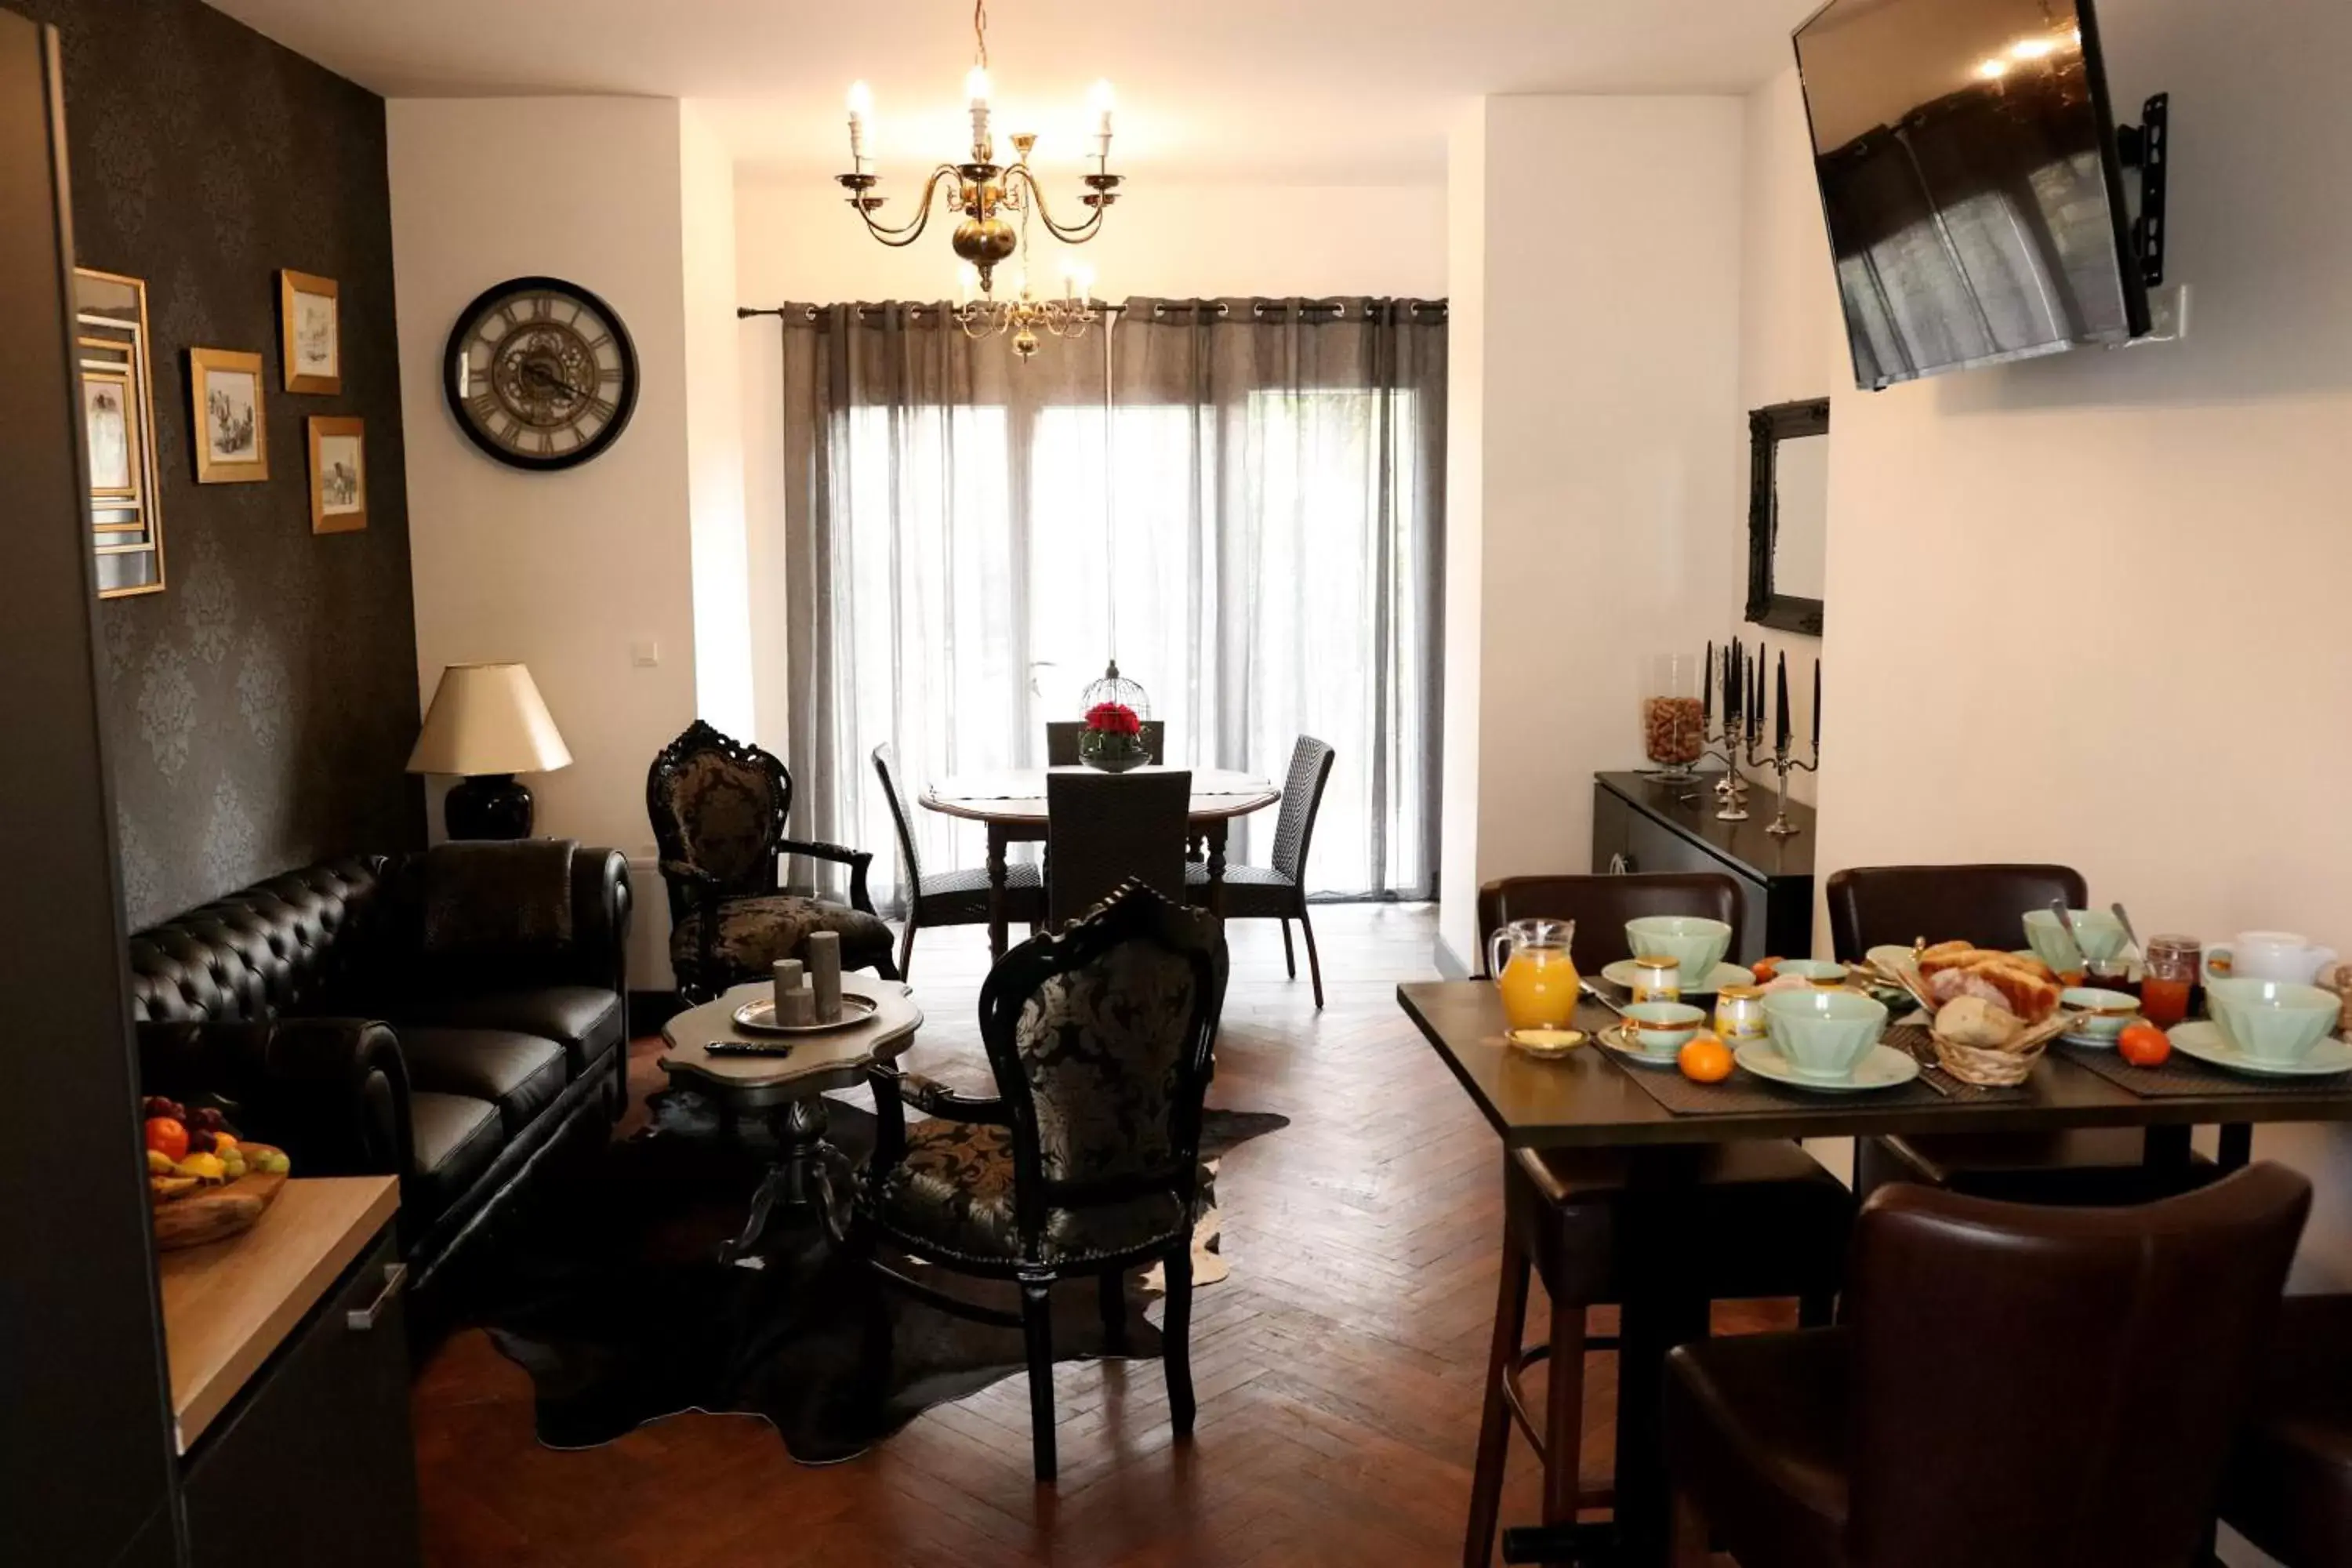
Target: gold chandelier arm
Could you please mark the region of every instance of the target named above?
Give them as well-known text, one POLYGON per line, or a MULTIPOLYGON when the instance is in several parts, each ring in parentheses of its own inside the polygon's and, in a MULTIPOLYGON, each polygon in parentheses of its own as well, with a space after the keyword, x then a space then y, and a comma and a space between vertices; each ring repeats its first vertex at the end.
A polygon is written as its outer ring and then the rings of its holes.
POLYGON ((913 216, 906 224, 895 226, 878 222, 865 203, 866 199, 862 191, 854 192, 849 201, 873 237, 882 243, 896 247, 904 247, 915 242, 926 229, 932 212, 934 195, 942 178, 957 176, 956 166, 943 163, 937 166, 925 181, 913 216))
POLYGON ((1104 205, 1094 205, 1086 221, 1067 226, 1056 221, 1042 186, 1024 161, 1007 169, 1003 177, 1008 191, 1017 178, 1029 194, 1038 217, 1056 239, 1068 244, 1083 243, 1094 237, 1101 226, 1105 209, 1104 205))

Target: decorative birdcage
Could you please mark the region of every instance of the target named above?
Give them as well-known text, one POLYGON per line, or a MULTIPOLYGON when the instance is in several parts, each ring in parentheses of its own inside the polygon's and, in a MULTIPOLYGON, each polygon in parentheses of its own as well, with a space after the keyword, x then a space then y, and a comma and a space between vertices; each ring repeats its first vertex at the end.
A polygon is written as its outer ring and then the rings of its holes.
POLYGON ((1139 719, 1149 719, 1151 714, 1148 695, 1140 684, 1121 676, 1115 658, 1108 664, 1105 676, 1087 686, 1081 695, 1081 711, 1089 711, 1104 703, 1117 704, 1129 709, 1139 719))

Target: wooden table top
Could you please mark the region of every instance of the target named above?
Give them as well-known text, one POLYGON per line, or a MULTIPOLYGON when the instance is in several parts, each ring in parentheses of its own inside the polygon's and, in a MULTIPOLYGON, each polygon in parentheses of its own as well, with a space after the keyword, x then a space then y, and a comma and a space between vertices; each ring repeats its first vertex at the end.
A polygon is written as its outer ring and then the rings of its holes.
POLYGON ((908 1048, 924 1018, 906 986, 895 982, 845 978, 844 994, 864 995, 877 1003, 876 1016, 865 1022, 825 1032, 796 1037, 764 1036, 738 1029, 731 1019, 736 1009, 770 994, 769 982, 751 982, 732 988, 716 1001, 677 1014, 663 1026, 667 1049, 657 1065, 675 1079, 686 1079, 749 1107, 771 1105, 861 1084, 870 1064, 893 1060, 908 1048), (789 1056, 712 1057, 703 1048, 707 1041, 734 1039, 770 1042, 788 1037, 793 1048, 789 1056))
MULTIPOLYGON (((1045 779, 1048 772, 1084 773, 1084 768, 1008 770, 951 776, 930 784, 919 798, 926 808, 967 819, 1017 825, 1043 824, 1046 818, 1045 779)), ((1244 816, 1280 801, 1281 790, 1261 776, 1231 770, 1192 769, 1193 790, 1189 814, 1196 823, 1244 816)), ((1131 775, 1171 770, 1153 766, 1131 770, 1131 775)))
POLYGON ((250 1231, 226 1240, 159 1255, 158 1268, 177 1449, 184 1455, 351 1264, 394 1217, 398 1205, 398 1181, 390 1175, 291 1179, 250 1231))
MULTIPOLYGON (((1727 1142, 1744 1140, 1921 1133, 2022 1131, 2073 1128, 2352 1121, 2352 1083, 2333 1079, 2300 1092, 2142 1099, 2053 1052, 2036 1065, 2025 1096, 2014 1099, 1896 1105, 1862 1095, 1828 1096, 1768 1112, 1678 1116, 1650 1095, 1606 1050, 1593 1044, 1556 1060, 1537 1059, 1507 1045, 1499 991, 1488 981, 1408 983, 1398 987, 1398 1000, 1508 1147, 1602 1147, 1727 1142)), ((1588 1001, 1577 1025, 1594 1034, 1612 1021, 1605 1010, 1588 1001)))

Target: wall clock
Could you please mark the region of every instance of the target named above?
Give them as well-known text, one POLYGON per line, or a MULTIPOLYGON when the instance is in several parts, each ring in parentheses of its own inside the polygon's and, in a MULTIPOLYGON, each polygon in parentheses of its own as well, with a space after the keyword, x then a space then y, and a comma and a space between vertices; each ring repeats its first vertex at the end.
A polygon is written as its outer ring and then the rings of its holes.
POLYGON ((445 397, 461 430, 487 455, 521 469, 551 470, 577 466, 601 454, 625 431, 636 403, 639 374, 634 346, 617 314, 597 295, 575 284, 545 276, 508 279, 484 291, 459 314, 445 353, 445 397))

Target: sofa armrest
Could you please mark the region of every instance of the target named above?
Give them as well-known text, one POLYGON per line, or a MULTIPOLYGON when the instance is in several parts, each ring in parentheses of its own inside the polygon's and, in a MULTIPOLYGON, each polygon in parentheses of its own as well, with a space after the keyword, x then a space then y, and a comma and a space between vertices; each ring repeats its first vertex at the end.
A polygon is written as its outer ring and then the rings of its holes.
POLYGON ((572 862, 572 958, 578 982, 610 989, 625 999, 627 992, 626 951, 633 913, 633 891, 625 856, 617 849, 583 846, 575 849, 572 862))
POLYGON ((234 1106, 228 1116, 240 1133, 286 1149, 299 1174, 408 1174, 413 1151, 407 1073, 392 1029, 381 1023, 352 1018, 302 1018, 267 1022, 149 1022, 137 1026, 142 1091, 181 1100, 208 1094, 234 1106))

